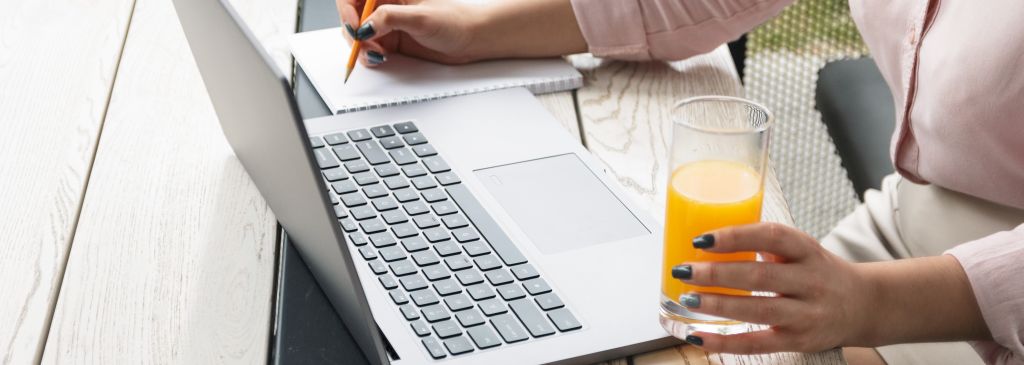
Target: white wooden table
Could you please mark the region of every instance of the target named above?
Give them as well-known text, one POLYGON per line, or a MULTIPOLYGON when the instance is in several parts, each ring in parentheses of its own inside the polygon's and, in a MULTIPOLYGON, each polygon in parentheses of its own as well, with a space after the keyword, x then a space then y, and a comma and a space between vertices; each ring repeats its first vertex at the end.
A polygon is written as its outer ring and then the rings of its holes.
MULTIPOLYGON (((0 138, 0 341, 0 364, 49 363, 261 363, 268 358, 277 237, 276 220, 224 140, 169 0, 107 0, 96 2, 0 1, 0 117, 4 128, 0 138)), ((581 55, 570 59, 586 76, 586 86, 577 92, 541 96, 554 115, 618 176, 633 198, 650 209, 661 209, 670 118, 667 113, 674 101, 694 94, 742 94, 728 54, 723 47, 710 54, 670 65, 603 62, 581 55)), ((296 0, 234 0, 235 6, 283 69, 291 69, 284 38, 295 30, 296 0)), ((632 357, 635 364, 844 364, 840 352, 746 356, 709 354, 688 345, 632 357)), ((791 223, 785 202, 773 177, 764 203, 766 219, 791 223)))

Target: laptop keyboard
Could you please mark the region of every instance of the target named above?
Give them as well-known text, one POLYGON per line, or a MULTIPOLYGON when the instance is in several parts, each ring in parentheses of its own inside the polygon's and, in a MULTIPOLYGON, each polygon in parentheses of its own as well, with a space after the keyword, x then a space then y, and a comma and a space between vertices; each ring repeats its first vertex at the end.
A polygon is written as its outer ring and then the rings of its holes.
POLYGON ((551 288, 464 185, 412 121, 310 138, 315 157, 330 191, 335 214, 347 236, 347 242, 355 246, 410 327, 434 360, 579 329, 581 325, 551 288))

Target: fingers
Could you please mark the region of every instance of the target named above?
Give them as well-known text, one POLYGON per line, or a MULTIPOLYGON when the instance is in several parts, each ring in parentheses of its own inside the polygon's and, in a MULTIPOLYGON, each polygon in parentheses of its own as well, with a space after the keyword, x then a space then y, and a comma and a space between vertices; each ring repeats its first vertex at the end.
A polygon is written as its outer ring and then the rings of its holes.
POLYGON ((802 293, 805 286, 806 278, 802 277, 799 272, 790 265, 765 262, 693 262, 688 264, 690 268, 690 279, 683 279, 687 283, 702 286, 724 287, 754 291, 768 291, 787 295, 798 296, 802 293))
POLYGON ((800 301, 784 297, 740 296, 704 293, 689 293, 680 297, 680 303, 686 306, 690 311, 751 323, 773 325, 786 325, 796 323, 804 318, 802 309, 804 305, 800 301))
POLYGON ((384 63, 387 59, 387 52, 378 42, 372 41, 364 41, 362 44, 362 49, 360 52, 359 59, 361 64, 368 67, 375 67, 384 63))
POLYGON ((781 334, 773 329, 764 330, 731 335, 724 335, 702 332, 695 332, 691 335, 686 337, 687 342, 700 347, 706 351, 717 353, 750 354, 759 354, 786 351, 787 343, 781 334))
POLYGON ((427 14, 428 8, 421 5, 400 5, 389 4, 379 6, 363 23, 356 31, 356 37, 360 40, 374 40, 396 31, 401 31, 413 36, 423 36, 435 31, 430 27, 427 14))
POLYGON ((759 223, 720 229, 694 239, 694 247, 717 253, 740 252, 754 251, 759 252, 765 252, 779 256, 787 260, 799 260, 809 255, 817 244, 814 239, 794 228, 776 223, 759 223))
POLYGON ((336 3, 343 28, 346 30, 346 39, 351 44, 355 35, 355 29, 360 25, 359 14, 357 6, 361 7, 364 0, 337 0, 336 3))

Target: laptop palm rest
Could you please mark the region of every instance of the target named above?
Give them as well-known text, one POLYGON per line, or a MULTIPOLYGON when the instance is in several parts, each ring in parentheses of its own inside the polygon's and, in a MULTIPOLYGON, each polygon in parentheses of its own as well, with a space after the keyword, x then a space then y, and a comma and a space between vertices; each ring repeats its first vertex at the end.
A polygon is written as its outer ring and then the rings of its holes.
POLYGON ((486 168, 474 171, 487 190, 525 233, 539 250, 547 255, 648 234, 651 233, 634 215, 574 153, 555 156, 486 168))

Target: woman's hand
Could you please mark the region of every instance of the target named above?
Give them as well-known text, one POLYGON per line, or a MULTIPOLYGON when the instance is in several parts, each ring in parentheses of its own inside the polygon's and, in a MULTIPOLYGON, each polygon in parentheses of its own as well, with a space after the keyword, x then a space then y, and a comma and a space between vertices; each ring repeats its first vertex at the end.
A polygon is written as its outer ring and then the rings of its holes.
POLYGON ((355 38, 361 40, 363 49, 360 59, 365 66, 375 66, 384 62, 388 54, 395 52, 440 63, 457 64, 497 58, 548 57, 586 51, 586 45, 578 26, 569 0, 522 0, 475 4, 456 0, 378 0, 376 8, 361 27, 359 19, 365 0, 336 0, 338 10, 349 41, 355 38))
MULTIPOLYGON (((694 240, 695 247, 707 246, 704 250, 718 253, 757 251, 770 258, 769 262, 735 262, 721 263, 701 262, 683 263, 690 266, 690 278, 683 280, 694 285, 726 287, 778 293, 775 297, 754 296, 750 297, 699 293, 684 294, 680 302, 696 312, 753 323, 770 325, 769 329, 748 333, 726 336, 718 334, 695 332, 685 340, 708 351, 747 354, 787 351, 814 352, 854 343, 871 316, 872 288, 857 267, 824 250, 815 239, 791 227, 773 223, 761 223, 718 230, 694 240)), ((686 272, 685 268, 678 268, 672 272, 686 272)))

